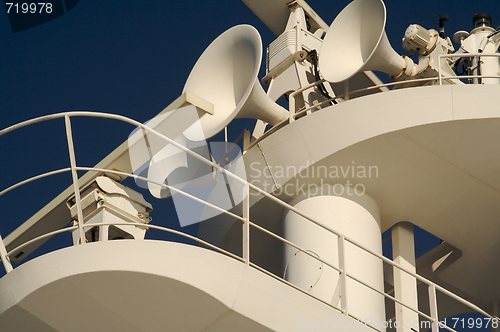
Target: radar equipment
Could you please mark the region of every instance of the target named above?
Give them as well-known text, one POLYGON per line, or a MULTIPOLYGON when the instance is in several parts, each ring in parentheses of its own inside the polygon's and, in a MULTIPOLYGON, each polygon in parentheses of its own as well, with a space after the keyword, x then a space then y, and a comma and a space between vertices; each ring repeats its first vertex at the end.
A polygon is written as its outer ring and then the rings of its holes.
MULTIPOLYGON (((454 36, 454 41, 460 44, 460 50, 456 53, 460 54, 467 53, 475 54, 480 53, 485 55, 480 57, 474 56, 471 60, 464 58, 456 63, 455 67, 464 64, 467 68, 467 73, 472 76, 497 76, 500 72, 500 66, 498 58, 489 56, 497 53, 500 46, 500 33, 491 26, 492 20, 491 16, 484 14, 476 14, 473 19, 473 23, 475 27, 470 33, 463 31, 456 32, 454 36)), ((500 84, 500 79, 493 77, 485 77, 483 78, 473 77, 469 80, 474 84, 500 84)))
MULTIPOLYGON (((418 63, 415 67, 412 75, 412 79, 437 77, 439 70, 439 63, 441 67, 441 75, 445 76, 456 76, 452 66, 453 60, 445 58, 440 58, 440 55, 449 54, 455 51, 449 37, 442 38, 436 30, 432 29, 427 29, 417 24, 412 24, 406 30, 403 40, 402 47, 412 54, 417 50, 419 54, 418 63)), ((451 80, 444 80, 448 84, 461 84, 461 81, 451 80)))
POLYGON ((441 38, 445 38, 445 32, 444 25, 445 27, 445 22, 449 21, 449 16, 447 15, 443 17, 442 15, 438 14, 439 18, 439 26, 440 30, 439 31, 439 35, 441 38))

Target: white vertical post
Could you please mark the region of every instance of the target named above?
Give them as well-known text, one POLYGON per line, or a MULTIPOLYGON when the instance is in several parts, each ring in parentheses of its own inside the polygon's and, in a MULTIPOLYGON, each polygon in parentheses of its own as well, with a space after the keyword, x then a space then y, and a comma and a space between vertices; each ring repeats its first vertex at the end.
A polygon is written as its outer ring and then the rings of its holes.
POLYGON ((249 225, 250 205, 249 199, 250 197, 250 193, 248 183, 246 186, 246 196, 243 201, 243 216, 244 220, 243 225, 242 243, 243 247, 243 258, 247 266, 250 262, 250 223, 249 225))
POLYGON ((347 295, 346 286, 347 282, 346 267, 345 243, 345 239, 344 235, 340 235, 338 239, 339 264, 339 269, 342 271, 340 275, 340 291, 341 309, 344 310, 344 314, 348 316, 347 295))
MULTIPOLYGON (((479 68, 479 57, 473 57, 472 60, 472 66, 473 70, 472 71, 472 75, 476 75, 474 76, 480 75, 479 68)), ((480 78, 476 77, 472 79, 474 85, 475 84, 480 84, 480 78)))
POLYGON ((7 254, 6 248, 2 238, 0 234, 0 257, 7 273, 11 272, 13 269, 12 265, 11 264, 10 259, 7 254))
POLYGON ((73 186, 75 194, 75 199, 77 207, 78 224, 80 236, 80 243, 83 244, 85 243, 85 237, 83 225, 83 215, 81 205, 80 191, 77 172, 76 169, 76 161, 73 142, 72 135, 71 124, 69 115, 66 112, 65 117, 65 123, 69 154, 70 158, 71 170, 73 182, 73 186))
MULTIPOLYGON (((401 266, 412 272, 416 273, 414 242, 413 225, 408 222, 400 222, 392 227, 393 260, 401 266)), ((394 268, 394 284, 395 298, 416 310, 418 307, 417 282, 415 278, 395 267, 394 268)), ((399 323, 399 327, 396 332, 412 332, 411 327, 415 321, 419 322, 419 317, 417 313, 399 304, 395 303, 396 319, 399 323)))
POLYGON ((228 157, 228 130, 227 126, 225 126, 224 131, 225 148, 225 159, 229 158, 228 157))
POLYGON ((429 299, 430 315, 433 319, 435 321, 431 322, 432 326, 432 332, 439 332, 439 322, 438 313, 437 302, 436 289, 434 284, 430 284, 428 288, 429 295, 429 299))

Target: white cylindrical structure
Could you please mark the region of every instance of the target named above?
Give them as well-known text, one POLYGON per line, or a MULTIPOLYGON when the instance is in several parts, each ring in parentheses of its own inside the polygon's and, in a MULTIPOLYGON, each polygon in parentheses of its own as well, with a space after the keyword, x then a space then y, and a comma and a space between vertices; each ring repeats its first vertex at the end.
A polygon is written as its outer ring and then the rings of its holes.
MULTIPOLYGON (((355 193, 352 187, 346 187, 339 184, 333 186, 329 186, 327 195, 309 197, 305 196, 296 198, 291 205, 328 227, 356 241, 374 252, 381 254, 382 250, 379 209, 375 201, 367 195, 355 193)), ((339 272, 289 245, 285 245, 284 252, 285 279, 295 285, 327 302, 340 308, 340 289, 339 272)), ((283 215, 284 237, 288 240, 336 267, 339 266, 338 236, 313 223, 293 212, 287 211, 283 215)), ((346 284, 347 302, 349 313, 362 320, 383 322, 385 320, 384 297, 349 277, 346 284)), ((378 290, 383 291, 383 265, 381 260, 350 243, 346 243, 345 250, 345 261, 347 273, 364 282, 378 290)))
MULTIPOLYGON (((484 27, 479 27, 471 31, 471 35, 475 40, 475 48, 474 52, 479 52, 486 55, 480 57, 479 62, 475 57, 472 74, 475 75, 492 76, 496 76, 500 75, 500 62, 498 57, 486 56, 488 54, 496 54, 499 46, 498 40, 490 40, 488 37, 497 30, 486 26, 484 27)), ((496 78, 483 78, 479 81, 483 84, 500 84, 500 79, 496 78)), ((475 79, 473 81, 477 84, 479 80, 475 79)))

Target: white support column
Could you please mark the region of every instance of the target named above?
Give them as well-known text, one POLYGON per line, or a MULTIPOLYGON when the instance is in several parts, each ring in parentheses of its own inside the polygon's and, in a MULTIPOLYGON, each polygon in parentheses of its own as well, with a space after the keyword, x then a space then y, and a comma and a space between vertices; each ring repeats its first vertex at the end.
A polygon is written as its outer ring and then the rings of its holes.
POLYGON ((339 263, 339 269, 343 271, 340 276, 340 300, 341 308, 346 316, 349 314, 347 302, 347 274, 345 254, 345 236, 343 235, 338 238, 339 263))
POLYGON ((437 304, 437 296, 435 284, 432 284, 428 286, 429 301, 430 315, 433 319, 431 323, 432 328, 432 332, 439 332, 439 320, 437 304))
POLYGON ((73 140, 72 136, 71 121, 67 112, 65 115, 65 123, 67 138, 68 148, 70 160, 72 177, 73 181, 73 186, 75 198, 75 203, 77 207, 77 211, 79 232, 80 237, 79 242, 81 245, 85 244, 85 230, 83 226, 83 215, 81 205, 80 189, 78 176, 76 168, 76 160, 75 156, 73 140))
MULTIPOLYGON (((394 262, 411 271, 416 273, 415 252, 413 226, 410 222, 400 222, 392 227, 392 236, 393 258, 394 262)), ((417 282, 415 278, 394 267, 394 284, 395 298, 413 308, 418 310, 417 282)), ((417 313, 401 305, 396 303, 396 319, 399 323, 399 327, 396 332, 414 332, 412 329, 414 322, 419 322, 419 317, 417 313)))
POLYGON ((250 265, 250 218, 250 194, 249 187, 250 186, 246 185, 244 190, 246 191, 246 195, 243 201, 243 218, 245 219, 243 223, 242 238, 242 243, 243 247, 242 248, 243 258, 245 261, 246 265, 250 265))
POLYGON ((379 209, 375 200, 366 194, 355 194, 352 188, 338 185, 334 186, 324 185, 320 190, 297 197, 290 204, 329 229, 343 235, 339 236, 311 222, 291 210, 285 211, 283 217, 283 234, 286 239, 304 249, 303 251, 289 245, 285 245, 283 253, 284 279, 312 295, 371 325, 385 320, 384 297, 366 286, 383 292, 383 265, 381 260, 358 248, 347 240, 351 239, 361 244, 374 253, 381 254, 382 250, 379 209), (342 274, 315 258, 316 257, 348 273, 342 274), (304 252, 310 253, 313 257, 304 252), (361 281, 364 285, 355 280, 361 281))

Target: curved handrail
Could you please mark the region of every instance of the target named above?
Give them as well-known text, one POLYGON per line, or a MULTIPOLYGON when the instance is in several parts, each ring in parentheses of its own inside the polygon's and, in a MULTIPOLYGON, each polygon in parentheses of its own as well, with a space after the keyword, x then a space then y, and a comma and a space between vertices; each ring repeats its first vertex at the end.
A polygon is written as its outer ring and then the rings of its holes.
MULTIPOLYGON (((216 246, 208 242, 191 235, 172 229, 165 227, 153 225, 148 224, 146 227, 155 229, 171 233, 193 240, 231 257, 240 261, 244 261, 242 258, 234 254, 216 246)), ((13 249, 7 253, 7 257, 9 257, 23 248, 31 244, 46 238, 62 233, 76 230, 79 226, 71 226, 44 234, 30 240, 24 243, 13 249)), ((143 227, 145 227, 145 225, 141 223, 127 222, 106 222, 104 223, 93 223, 85 224, 83 228, 90 228, 98 226, 115 225, 122 225, 129 226, 133 225, 143 227)))
POLYGON ((13 185, 0 192, 0 196, 4 195, 5 194, 14 189, 23 185, 42 178, 61 173, 71 171, 71 168, 64 168, 62 169, 56 170, 40 174, 24 180, 13 185))
POLYGON ((169 185, 162 183, 134 174, 119 171, 88 167, 81 167, 80 166, 76 167, 77 170, 88 171, 103 172, 134 178, 134 179, 152 183, 180 194, 219 211, 228 215, 238 220, 245 221, 245 219, 231 212, 217 206, 213 204, 198 198, 188 193, 169 185))
POLYGON ((25 242, 9 251, 5 257, 9 257, 20 250, 30 245, 30 244, 38 242, 40 240, 51 237, 58 234, 71 231, 78 229, 78 226, 70 226, 72 227, 68 227, 53 231, 39 236, 25 242))
MULTIPOLYGON (((429 81, 438 81, 439 85, 442 85, 442 80, 455 80, 477 78, 500 78, 500 75, 473 75, 447 76, 443 77, 441 74, 441 65, 438 61, 438 75, 434 77, 426 78, 411 79, 386 83, 382 84, 378 84, 353 91, 347 91, 342 94, 315 104, 296 113, 295 112, 295 103, 293 98, 298 94, 304 91, 323 83, 328 82, 324 79, 319 80, 312 83, 291 93, 289 97, 290 99, 290 121, 292 121, 298 116, 323 104, 349 96, 361 92, 373 90, 381 90, 381 88, 386 87, 408 84, 409 83, 417 83, 429 81)), ((474 53, 461 53, 459 54, 445 54, 439 55, 439 58, 472 57, 500 57, 499 53, 494 54, 474 53)))

